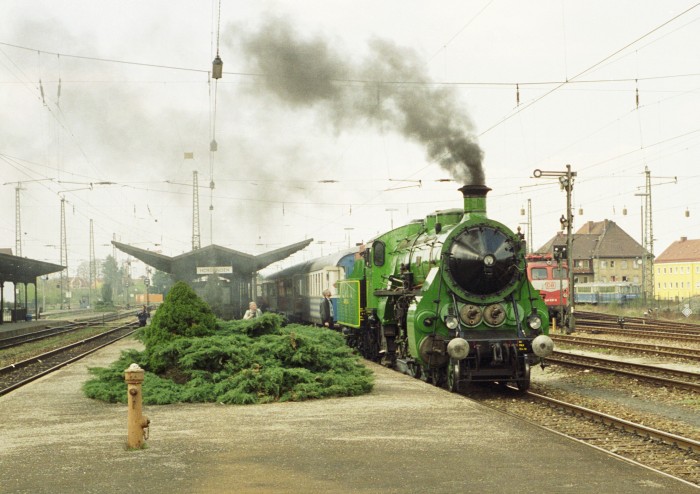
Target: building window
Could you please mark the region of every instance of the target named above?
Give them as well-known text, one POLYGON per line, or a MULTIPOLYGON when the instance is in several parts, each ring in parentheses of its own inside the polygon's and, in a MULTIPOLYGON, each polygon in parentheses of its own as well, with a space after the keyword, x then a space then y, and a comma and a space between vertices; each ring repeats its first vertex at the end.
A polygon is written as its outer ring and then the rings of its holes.
POLYGON ((610 262, 610 267, 613 268, 615 267, 615 262, 616 261, 612 260, 610 262))
POLYGON ((626 260, 622 260, 624 261, 621 261, 621 268, 624 269, 628 269, 628 262, 626 260))
POLYGON ((607 268, 607 261, 603 260, 602 261, 601 259, 600 264, 601 269, 603 269, 607 268))

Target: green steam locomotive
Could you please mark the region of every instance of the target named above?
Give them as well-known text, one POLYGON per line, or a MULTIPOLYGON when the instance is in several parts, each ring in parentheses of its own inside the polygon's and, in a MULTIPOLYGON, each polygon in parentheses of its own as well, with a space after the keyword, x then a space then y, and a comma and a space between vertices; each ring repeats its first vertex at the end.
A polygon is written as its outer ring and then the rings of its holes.
POLYGON ((464 198, 464 209, 452 209, 435 212, 424 219, 407 224, 377 237, 357 255, 352 271, 337 283, 337 323, 343 327, 350 345, 357 348, 365 358, 386 363, 406 373, 457 392, 467 382, 513 383, 522 391, 530 386, 530 366, 553 353, 553 344, 549 336, 548 308, 526 277, 525 246, 521 235, 486 217, 486 195, 490 189, 483 185, 466 185, 460 189, 464 198))

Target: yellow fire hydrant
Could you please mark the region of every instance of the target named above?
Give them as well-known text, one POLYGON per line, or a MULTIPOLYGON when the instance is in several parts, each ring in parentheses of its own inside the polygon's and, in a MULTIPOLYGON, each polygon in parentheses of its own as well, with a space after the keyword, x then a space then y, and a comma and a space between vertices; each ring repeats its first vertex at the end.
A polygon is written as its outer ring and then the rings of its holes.
POLYGON ((147 438, 147 430, 151 421, 144 415, 142 415, 142 384, 144 380, 144 370, 139 367, 137 363, 133 363, 125 371, 125 380, 127 384, 128 402, 128 430, 127 447, 135 449, 141 448, 147 438))

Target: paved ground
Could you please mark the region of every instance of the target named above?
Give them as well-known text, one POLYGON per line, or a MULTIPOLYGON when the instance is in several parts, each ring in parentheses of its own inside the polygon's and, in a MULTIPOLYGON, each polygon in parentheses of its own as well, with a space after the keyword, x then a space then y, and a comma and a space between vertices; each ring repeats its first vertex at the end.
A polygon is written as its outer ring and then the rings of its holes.
POLYGON ((147 450, 126 451, 126 407, 88 400, 79 389, 88 376, 86 367, 105 366, 114 361, 121 349, 139 345, 131 339, 94 354, 87 362, 73 364, 50 376, 0 398, 0 492, 5 493, 268 493, 414 493, 490 492, 495 493, 632 493, 699 492, 696 488, 620 460, 586 446, 490 410, 468 400, 378 366, 372 366, 376 376, 375 391, 362 397, 254 406, 194 405, 146 406, 152 425, 147 450))

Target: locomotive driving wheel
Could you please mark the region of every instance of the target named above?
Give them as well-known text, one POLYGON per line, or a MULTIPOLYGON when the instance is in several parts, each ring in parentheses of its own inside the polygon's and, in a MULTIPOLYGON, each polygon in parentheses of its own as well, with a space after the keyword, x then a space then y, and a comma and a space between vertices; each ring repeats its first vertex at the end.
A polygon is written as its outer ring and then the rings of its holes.
POLYGON ((528 390, 530 386, 530 365, 527 363, 525 363, 524 374, 521 378, 515 381, 516 386, 519 392, 524 392, 528 390))
POLYGON ((461 388, 460 383, 461 374, 459 361, 451 359, 447 369, 447 389, 451 392, 455 393, 459 393, 461 388))
POLYGON ((426 373, 426 378, 427 382, 437 387, 441 387, 445 384, 446 380, 446 373, 444 369, 438 368, 430 368, 426 373))

